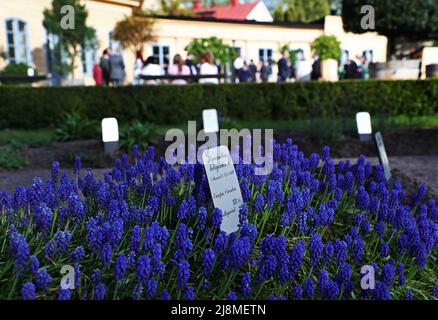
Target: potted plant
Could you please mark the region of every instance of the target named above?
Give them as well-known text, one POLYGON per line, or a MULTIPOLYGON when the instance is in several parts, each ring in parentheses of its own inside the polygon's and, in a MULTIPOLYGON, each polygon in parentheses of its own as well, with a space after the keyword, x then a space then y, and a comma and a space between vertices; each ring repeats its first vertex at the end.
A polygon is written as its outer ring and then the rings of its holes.
POLYGON ((321 62, 322 80, 329 81, 338 81, 338 62, 341 57, 341 49, 339 40, 335 36, 331 35, 322 35, 315 39, 311 46, 312 50, 314 50, 318 56, 321 62))

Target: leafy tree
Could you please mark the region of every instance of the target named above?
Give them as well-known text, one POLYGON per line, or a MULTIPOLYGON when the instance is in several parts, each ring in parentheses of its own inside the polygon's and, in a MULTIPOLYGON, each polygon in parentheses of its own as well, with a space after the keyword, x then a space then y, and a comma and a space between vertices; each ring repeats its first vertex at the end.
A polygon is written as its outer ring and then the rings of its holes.
POLYGON ((211 51, 215 59, 219 60, 222 65, 232 61, 237 57, 236 51, 230 46, 226 44, 220 39, 216 37, 207 38, 195 39, 190 43, 186 46, 186 51, 193 54, 195 61, 198 62, 201 55, 207 50, 211 51))
POLYGON ((273 10, 272 14, 274 21, 280 22, 285 21, 285 16, 284 11, 281 5, 277 5, 273 10))
POLYGON ((288 0, 287 7, 287 8, 284 13, 285 17, 285 21, 287 21, 306 22, 307 19, 305 10, 304 5, 305 1, 301 0, 288 0))
POLYGON ((322 35, 315 39, 311 46, 312 50, 315 50, 321 60, 321 61, 331 59, 340 60, 341 56, 341 48, 339 40, 335 36, 329 35, 322 35))
POLYGON ((314 21, 322 18, 330 13, 330 4, 329 0, 283 0, 279 5, 275 7, 274 12, 274 20, 277 21, 305 22, 306 23, 314 21))
POLYGON ((117 23, 114 30, 113 34, 113 38, 121 43, 123 47, 127 48, 131 48, 134 52, 138 51, 142 51, 144 44, 154 39, 153 31, 154 23, 155 22, 153 18, 149 17, 143 12, 140 10, 134 10, 132 15, 126 17, 122 20, 117 23))
POLYGON ((166 15, 179 16, 189 16, 193 15, 193 11, 192 11, 184 6, 186 2, 182 3, 184 2, 180 0, 162 0, 160 1, 161 7, 161 13, 166 15))
POLYGON ((73 80, 74 78, 75 61, 82 49, 91 45, 95 38, 95 30, 85 24, 88 17, 88 13, 84 5, 80 4, 80 0, 52 0, 52 9, 44 9, 44 17, 43 24, 48 32, 59 37, 59 41, 57 51, 59 55, 66 54, 70 59, 70 63, 67 69, 72 75, 73 80), (67 28, 63 27, 61 21, 66 18, 66 13, 61 9, 67 5, 72 7, 74 10, 74 28, 67 28))
POLYGON ((438 1, 434 0, 399 0, 395 1, 383 0, 342 0, 342 15, 345 29, 352 32, 361 33, 369 31, 362 28, 361 22, 366 13, 361 13, 362 6, 369 5, 375 8, 375 31, 389 38, 389 48, 390 54, 394 52, 397 43, 405 41, 423 41, 436 39, 438 36, 438 1))

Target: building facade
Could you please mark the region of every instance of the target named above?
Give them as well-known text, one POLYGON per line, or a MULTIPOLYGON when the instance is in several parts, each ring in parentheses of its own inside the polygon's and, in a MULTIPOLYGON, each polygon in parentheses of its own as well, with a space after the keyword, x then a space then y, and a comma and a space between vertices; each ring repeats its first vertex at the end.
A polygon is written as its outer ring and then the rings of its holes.
MULTIPOLYGON (((56 39, 47 32, 43 25, 43 12, 45 8, 51 8, 52 0, 0 0, 0 50, 6 52, 9 60, 0 62, 0 69, 8 62, 24 63, 34 66, 40 74, 54 73, 51 64, 54 46, 56 39)), ((81 60, 76 63, 77 67, 75 71, 76 78, 82 79, 85 84, 92 84, 92 68, 104 48, 119 46, 112 40, 110 36, 116 23, 126 15, 130 15, 133 7, 139 6, 140 1, 132 0, 83 0, 82 3, 86 5, 88 16, 87 24, 96 30, 96 48, 92 50, 85 50, 81 54, 81 60)), ((124 54, 127 65, 132 64, 134 59, 126 50, 124 54)), ((133 75, 127 74, 128 78, 133 75)))
MULTIPOLYGON (((286 23, 228 20, 192 17, 161 17, 156 18, 154 29, 155 40, 145 46, 144 56, 155 55, 163 65, 169 63, 177 52, 185 56, 185 48, 194 38, 208 38, 214 36, 220 38, 226 43, 238 49, 242 58, 248 61, 252 59, 257 63, 260 59, 277 61, 280 57, 280 48, 284 45, 289 45, 291 49, 301 49, 302 59, 312 60, 312 53, 310 47, 315 38, 323 34, 333 34, 340 40, 343 52, 343 61, 358 55, 366 54, 371 62, 386 62, 387 38, 372 32, 361 34, 346 33, 343 29, 341 17, 328 15, 320 24, 286 23)), ((22 62, 35 67, 40 74, 54 73, 51 63, 51 51, 56 40, 42 26, 44 8, 50 8, 52 0, 0 0, 0 50, 7 51, 8 61, 0 62, 0 69, 8 62, 22 62)), ((111 33, 116 23, 132 13, 132 9, 141 5, 145 6, 148 1, 124 0, 82 0, 89 13, 87 24, 96 30, 97 48, 81 52, 81 60, 75 71, 76 78, 82 79, 83 84, 93 84, 92 69, 104 48, 121 46, 111 39, 111 33)), ((126 69, 126 83, 131 83, 133 79, 134 53, 130 50, 123 50, 126 69)))
POLYGON ((358 55, 367 55, 369 62, 386 62, 387 38, 374 32, 359 34, 348 33, 344 31, 341 16, 327 16, 321 24, 286 23, 274 23, 250 21, 219 20, 182 17, 161 17, 156 20, 155 27, 155 42, 146 47, 146 55, 157 55, 160 62, 171 61, 172 56, 177 53, 184 54, 186 45, 195 38, 207 38, 213 36, 220 38, 226 43, 236 48, 242 58, 247 61, 254 60, 256 63, 263 59, 264 61, 271 60, 276 61, 281 57, 280 48, 286 44, 292 49, 301 50, 300 60, 312 60, 311 43, 319 36, 324 34, 335 35, 341 43, 342 55, 341 65, 349 59, 353 59, 358 55))

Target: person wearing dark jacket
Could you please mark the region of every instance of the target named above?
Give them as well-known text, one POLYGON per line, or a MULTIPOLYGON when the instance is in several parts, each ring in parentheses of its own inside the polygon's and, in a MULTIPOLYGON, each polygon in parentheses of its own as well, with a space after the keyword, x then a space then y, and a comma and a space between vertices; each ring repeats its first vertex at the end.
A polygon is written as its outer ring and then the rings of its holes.
POLYGON ((246 61, 241 69, 239 69, 238 74, 239 83, 245 83, 250 81, 252 76, 252 72, 251 71, 248 67, 246 61))
POLYGON ((260 78, 262 82, 268 82, 269 78, 269 77, 272 73, 272 68, 270 64, 270 62, 266 62, 263 60, 261 60, 260 74, 260 78))
POLYGON ((354 60, 350 59, 349 59, 347 63, 347 64, 344 65, 345 77, 345 79, 356 79, 360 78, 361 75, 360 75, 358 66, 356 62, 354 60))
POLYGON ((249 69, 251 73, 251 77, 250 81, 252 82, 256 82, 257 78, 257 67, 254 63, 253 59, 251 59, 250 62, 249 69))
POLYGON ((278 62, 278 81, 279 83, 286 82, 286 81, 288 78, 290 73, 289 66, 289 55, 287 50, 283 52, 282 57, 278 62))
POLYGON ((311 80, 319 80, 321 77, 322 76, 321 71, 321 65, 319 57, 316 56, 312 65, 311 78, 311 80))
POLYGON ((192 76, 196 76, 199 72, 199 71, 196 66, 193 62, 193 55, 189 53, 186 58, 185 62, 185 66, 186 64, 189 68, 191 77, 192 76))
POLYGON ((108 86, 110 82, 110 72, 109 55, 111 54, 111 50, 112 49, 108 48, 104 50, 101 59, 100 57, 100 62, 99 64, 102 71, 103 82, 108 86))

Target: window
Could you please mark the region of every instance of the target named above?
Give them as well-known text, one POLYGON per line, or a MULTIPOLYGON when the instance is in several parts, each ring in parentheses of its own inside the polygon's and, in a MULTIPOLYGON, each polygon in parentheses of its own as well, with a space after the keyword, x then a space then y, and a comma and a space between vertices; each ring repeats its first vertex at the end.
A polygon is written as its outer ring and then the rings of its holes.
POLYGON ((158 59, 158 63, 161 65, 165 65, 165 66, 169 65, 170 50, 169 46, 165 45, 153 45, 152 50, 152 55, 156 58, 158 59))
POLYGON ((301 44, 297 43, 299 44, 293 44, 289 46, 289 50, 295 51, 296 57, 296 61, 305 60, 311 60, 312 56, 311 57, 310 49, 309 45, 305 44, 301 44))
POLYGON ((97 40, 96 38, 91 41, 90 41, 82 48, 81 57, 82 63, 83 73, 89 76, 93 76, 93 67, 97 60, 97 54, 96 50, 97 46, 97 40))
POLYGON ((264 61, 268 61, 272 60, 273 50, 271 49, 262 48, 260 49, 259 50, 259 61, 263 60, 264 61))
POLYGON ((296 55, 295 58, 295 64, 298 61, 305 60, 305 54, 303 49, 301 48, 297 49, 294 49, 296 55))
POLYGON ((22 63, 31 64, 31 60, 30 51, 28 43, 28 32, 27 23, 19 19, 14 18, 12 19, 6 19, 6 28, 7 48, 8 58, 9 62, 14 63, 22 63))
POLYGON ((344 49, 343 49, 341 53, 341 66, 345 65, 349 59, 349 51, 344 49))

